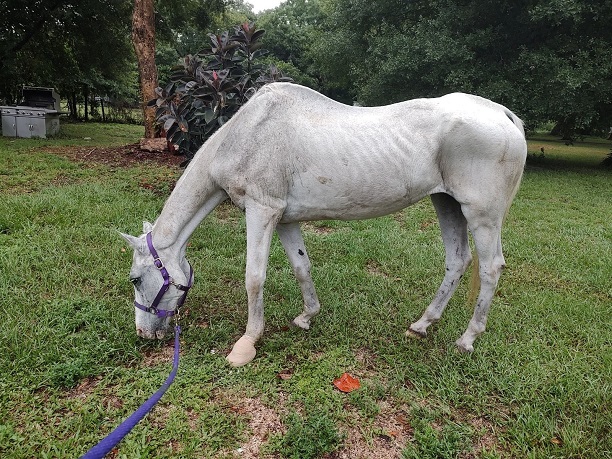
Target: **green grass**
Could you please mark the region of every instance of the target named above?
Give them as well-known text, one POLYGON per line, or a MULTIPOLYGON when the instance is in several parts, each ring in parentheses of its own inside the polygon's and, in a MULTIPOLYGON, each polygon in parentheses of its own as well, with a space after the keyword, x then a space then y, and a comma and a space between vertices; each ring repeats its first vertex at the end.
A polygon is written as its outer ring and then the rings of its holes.
MULTIPOLYGON (((487 332, 477 341, 474 355, 456 354, 452 344, 466 327, 471 312, 465 305, 466 286, 462 284, 441 321, 424 341, 408 340, 403 334, 409 323, 419 317, 442 279, 444 256, 434 210, 427 200, 393 216, 362 222, 325 222, 306 225, 304 230, 322 309, 309 332, 286 327, 302 306, 298 288, 277 238, 273 243, 265 294, 267 326, 255 360, 245 368, 229 369, 223 358, 246 325, 246 296, 243 285, 245 221, 238 211, 224 204, 194 234, 187 254, 196 272, 196 283, 185 306, 182 360, 177 380, 153 412, 120 444, 117 458, 231 458, 259 437, 261 457, 332 458, 337 450, 352 457, 374 457, 383 450, 404 458, 606 458, 611 456, 612 203, 611 174, 594 167, 609 151, 609 143, 593 141, 567 146, 548 137, 530 140, 530 152, 537 154, 545 144, 544 158, 532 158, 503 232, 507 265, 492 307, 487 332), (345 371, 359 377, 363 387, 350 395, 338 392, 331 382, 345 371)), ((139 233, 142 219, 155 220, 166 196, 139 186, 144 177, 150 183, 171 182, 181 171, 144 165, 128 169, 75 163, 51 153, 59 147, 133 144, 141 134, 141 129, 124 125, 63 124, 60 138, 41 140, 0 139, 0 355, 0 457, 77 457, 128 416, 162 384, 170 370, 172 344, 141 341, 134 332, 131 286, 127 279, 132 257, 115 231, 139 233)))
POLYGON ((610 142, 601 138, 588 138, 581 141, 577 141, 571 145, 566 145, 556 137, 545 134, 537 133, 529 136, 529 142, 531 159, 537 161, 545 163, 548 167, 555 168, 560 168, 575 167, 579 168, 590 167, 597 167, 605 157, 606 149, 609 153, 611 147, 610 142))

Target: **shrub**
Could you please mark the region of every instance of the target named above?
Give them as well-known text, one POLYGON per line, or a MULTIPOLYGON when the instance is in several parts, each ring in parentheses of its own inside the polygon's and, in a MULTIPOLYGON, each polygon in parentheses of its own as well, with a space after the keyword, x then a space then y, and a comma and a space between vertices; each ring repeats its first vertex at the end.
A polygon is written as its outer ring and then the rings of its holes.
POLYGON ((258 30, 254 23, 247 22, 235 27, 233 35, 227 30, 218 35, 210 34, 210 47, 195 55, 189 55, 182 59, 182 64, 174 68, 170 78, 170 83, 164 88, 156 88, 157 98, 149 102, 149 106, 157 106, 156 119, 165 133, 167 140, 179 148, 179 154, 184 154, 190 160, 205 140, 234 115, 238 110, 261 86, 274 81, 293 81, 285 76, 273 65, 265 66, 255 62, 268 52, 261 48, 261 39, 265 30, 258 30))

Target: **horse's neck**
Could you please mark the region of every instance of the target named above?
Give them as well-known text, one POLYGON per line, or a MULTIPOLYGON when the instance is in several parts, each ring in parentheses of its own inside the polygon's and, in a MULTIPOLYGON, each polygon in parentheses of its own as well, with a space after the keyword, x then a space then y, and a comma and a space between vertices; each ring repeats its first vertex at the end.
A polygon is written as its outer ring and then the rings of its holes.
POLYGON ((166 202, 162 211, 155 223, 153 229, 153 238, 157 246, 161 249, 172 248, 176 251, 180 251, 186 244, 189 238, 195 229, 197 222, 194 226, 194 217, 197 211, 192 202, 188 202, 182 205, 180 200, 175 199, 174 192, 166 202))
POLYGON ((223 190, 215 186, 209 178, 207 171, 198 170, 195 164, 191 164, 180 178, 175 188, 167 200, 161 213, 155 223, 153 230, 153 239, 160 249, 170 248, 175 254, 183 253, 189 239, 203 218, 228 196, 223 190))

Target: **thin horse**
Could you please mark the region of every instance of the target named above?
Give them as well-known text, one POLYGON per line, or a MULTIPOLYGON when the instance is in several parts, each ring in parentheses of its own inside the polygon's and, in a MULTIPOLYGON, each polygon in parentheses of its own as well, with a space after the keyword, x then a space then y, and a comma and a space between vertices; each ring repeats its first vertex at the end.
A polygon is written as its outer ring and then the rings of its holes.
POLYGON ((501 236, 502 223, 520 184, 527 153, 523 124, 509 109, 486 99, 466 94, 452 94, 432 99, 418 99, 382 107, 351 107, 333 101, 309 89, 294 84, 276 83, 263 87, 244 107, 203 145, 181 177, 154 225, 145 224, 144 231, 150 237, 122 235, 135 250, 130 276, 135 286, 137 335, 147 338, 163 338, 171 316, 192 280, 192 272, 185 256, 187 242, 198 225, 217 205, 228 199, 245 212, 247 229, 246 286, 248 301, 248 319, 245 334, 237 341, 227 359, 235 367, 250 362, 256 354, 255 344, 264 331, 263 288, 272 235, 277 232, 300 286, 305 309, 292 323, 306 330, 320 307, 310 272, 311 267, 298 222, 326 219, 356 220, 381 216, 398 211, 430 195, 438 217, 446 253, 446 271, 441 286, 420 319, 409 326, 408 335, 425 337, 428 326, 439 319, 472 258, 468 242, 468 230, 472 235, 479 262, 480 289, 472 319, 456 344, 460 351, 472 352, 475 339, 484 332, 490 305, 505 261, 502 253, 501 236), (160 259, 171 279, 169 285, 159 274, 160 259), (153 245, 157 260, 151 256, 153 245))

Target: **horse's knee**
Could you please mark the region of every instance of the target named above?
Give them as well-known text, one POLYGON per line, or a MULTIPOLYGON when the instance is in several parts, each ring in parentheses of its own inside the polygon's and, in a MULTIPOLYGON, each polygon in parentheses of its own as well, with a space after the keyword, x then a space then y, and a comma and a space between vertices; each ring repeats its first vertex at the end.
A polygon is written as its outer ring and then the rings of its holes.
POLYGON ((248 294, 258 294, 262 287, 266 279, 266 275, 265 272, 247 272, 245 279, 245 286, 248 294))
POLYGON ((464 251, 459 251, 451 257, 447 255, 446 264, 446 272, 454 278, 463 276, 466 271, 472 262, 473 258, 471 253, 468 249, 464 251))
POLYGON ((490 288, 495 288, 498 282, 502 271, 505 265, 496 265, 488 269, 481 269, 479 274, 481 282, 481 285, 486 286, 490 288))

